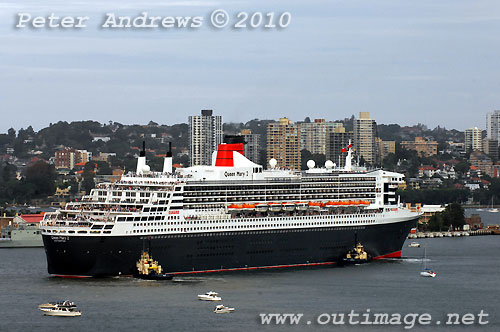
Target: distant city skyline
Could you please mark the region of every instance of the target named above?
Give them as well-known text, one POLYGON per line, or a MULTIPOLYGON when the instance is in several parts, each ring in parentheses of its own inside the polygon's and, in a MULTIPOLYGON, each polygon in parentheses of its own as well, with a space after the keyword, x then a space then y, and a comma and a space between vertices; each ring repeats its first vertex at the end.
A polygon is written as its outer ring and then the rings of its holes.
POLYGON ((61 0, 45 1, 7 0, 0 3, 0 36, 2 43, 0 54, 0 108, 5 117, 0 126, 0 132, 32 126, 36 131, 58 121, 94 120, 101 122, 116 121, 124 124, 145 123, 151 120, 163 124, 185 123, 187 116, 201 109, 212 109, 227 122, 245 122, 255 118, 276 119, 287 117, 295 122, 307 117, 337 120, 368 111, 378 124, 414 125, 421 122, 430 128, 439 126, 462 131, 471 127, 486 129, 486 113, 500 109, 500 68, 496 65, 500 44, 500 5, 497 1, 449 0, 439 1, 381 0, 376 2, 358 1, 223 1, 209 0, 169 2, 154 0, 144 3, 132 0, 105 2, 95 0, 73 3, 61 0), (236 15, 239 11, 290 12, 293 18, 289 27, 277 31, 220 29, 151 31, 133 29, 109 32, 96 27, 106 12, 134 15, 145 11, 153 15, 201 15, 206 18, 217 7, 236 15), (22 12, 46 16, 51 13, 75 16, 90 15, 89 28, 78 30, 14 29, 15 16, 22 12))

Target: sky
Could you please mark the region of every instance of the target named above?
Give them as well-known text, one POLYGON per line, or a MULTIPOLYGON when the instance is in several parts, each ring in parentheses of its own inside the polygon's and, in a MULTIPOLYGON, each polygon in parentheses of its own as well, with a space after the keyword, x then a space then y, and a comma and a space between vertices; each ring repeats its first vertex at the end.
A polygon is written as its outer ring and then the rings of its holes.
POLYGON ((496 0, 377 0, 316 0, 188 1, 148 0, 144 1, 62 0, 0 0, 0 109, 3 116, 0 122, 0 132, 32 126, 36 131, 58 121, 94 120, 101 122, 115 121, 125 124, 144 124, 151 120, 163 124, 186 123, 189 115, 198 115, 201 109, 211 109, 226 122, 245 122, 255 118, 272 119, 287 117, 295 121, 308 117, 335 120, 368 111, 378 123, 408 125, 422 123, 433 129, 437 125, 461 130, 475 126, 485 129, 486 113, 500 108, 500 2, 496 0), (106 13, 136 17, 143 12, 156 16, 202 16, 204 25, 197 29, 100 29, 106 13), (220 29, 208 26, 210 15, 216 8, 229 12, 231 26, 239 12, 290 13, 291 21, 287 27, 278 29, 252 28, 237 29, 228 27, 220 29), (90 16, 86 29, 15 28, 19 12, 36 16, 90 16))

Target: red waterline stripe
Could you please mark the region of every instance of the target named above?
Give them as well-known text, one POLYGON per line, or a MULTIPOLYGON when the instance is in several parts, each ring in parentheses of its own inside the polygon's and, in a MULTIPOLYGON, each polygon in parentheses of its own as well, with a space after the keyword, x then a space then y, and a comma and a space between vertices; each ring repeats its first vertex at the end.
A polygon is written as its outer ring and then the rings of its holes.
POLYGON ((85 276, 69 275, 51 275, 55 277, 68 278, 90 278, 93 276, 85 276))
POLYGON ((193 271, 173 272, 169 272, 169 274, 179 275, 184 274, 194 274, 203 273, 226 272, 232 271, 255 270, 263 269, 282 268, 295 267, 312 266, 316 266, 331 265, 337 262, 321 262, 319 263, 307 263, 297 264, 283 265, 269 266, 253 267, 235 268, 219 269, 207 270, 193 271))
POLYGON ((374 260, 378 259, 391 258, 400 258, 401 256, 401 251, 402 250, 391 253, 380 256, 373 258, 374 260))
MULTIPOLYGON (((188 274, 213 273, 218 272, 242 271, 247 270, 273 269, 276 268, 302 267, 309 266, 319 266, 332 265, 337 263, 335 262, 320 262, 318 263, 309 263, 295 264, 283 265, 267 266, 253 267, 235 268, 217 269, 205 270, 193 271, 171 272, 167 273, 177 275, 188 274)), ((386 258, 401 258, 401 251, 397 251, 392 253, 387 254, 373 258, 374 260, 386 258)), ((54 275, 55 277, 72 278, 89 278, 92 276, 84 276, 62 275, 54 275)))

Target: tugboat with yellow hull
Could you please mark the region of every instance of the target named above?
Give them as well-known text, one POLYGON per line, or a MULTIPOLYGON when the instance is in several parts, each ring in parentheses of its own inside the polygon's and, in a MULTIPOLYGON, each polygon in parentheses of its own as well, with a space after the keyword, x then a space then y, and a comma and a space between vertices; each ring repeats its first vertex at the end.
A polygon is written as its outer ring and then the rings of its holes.
POLYGON ((159 265, 157 261, 153 260, 152 255, 151 257, 147 251, 143 251, 139 260, 136 264, 137 271, 134 277, 147 280, 171 280, 174 276, 171 274, 162 273, 162 269, 161 265, 159 265))
POLYGON ((343 263, 348 264, 357 264, 366 263, 370 261, 371 259, 370 255, 365 251, 363 246, 359 241, 356 246, 353 249, 349 250, 345 257, 343 259, 343 263))

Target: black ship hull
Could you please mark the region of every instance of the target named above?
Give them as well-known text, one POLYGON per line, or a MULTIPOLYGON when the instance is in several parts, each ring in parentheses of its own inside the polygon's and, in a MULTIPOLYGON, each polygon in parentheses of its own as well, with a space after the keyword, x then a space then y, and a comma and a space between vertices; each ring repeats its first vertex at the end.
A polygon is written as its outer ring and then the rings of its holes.
POLYGON ((101 277, 134 274, 137 261, 146 245, 167 274, 197 273, 277 267, 312 265, 326 265, 341 261, 347 252, 355 245, 355 241, 361 242, 369 255, 374 258, 389 257, 399 257, 404 242, 411 228, 416 226, 416 219, 393 223, 362 226, 355 226, 257 231, 158 235, 146 236, 68 236, 42 235, 47 258, 49 274, 63 276, 101 277))

